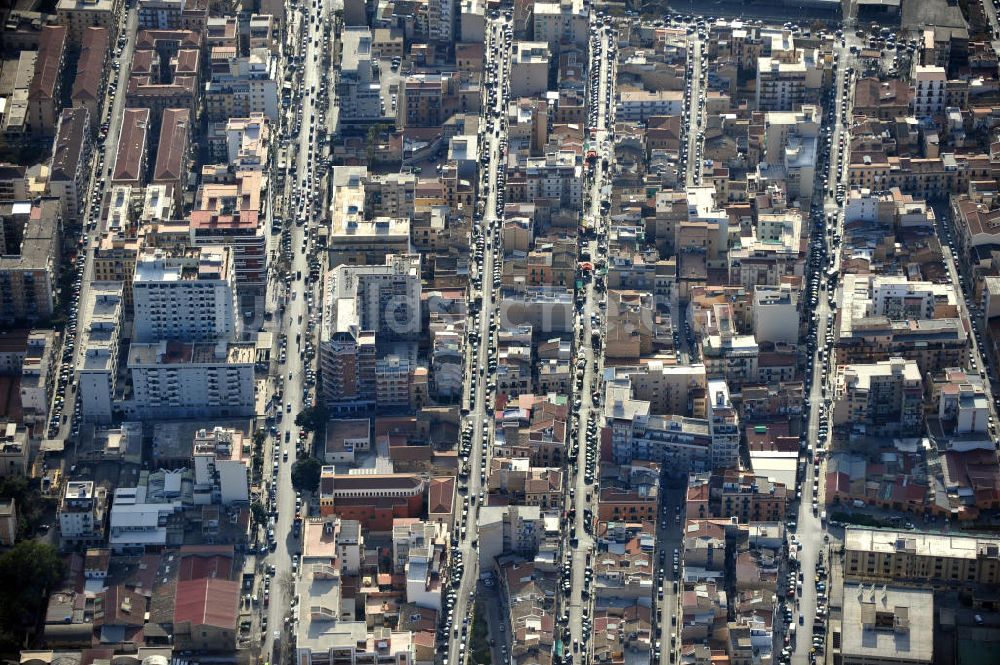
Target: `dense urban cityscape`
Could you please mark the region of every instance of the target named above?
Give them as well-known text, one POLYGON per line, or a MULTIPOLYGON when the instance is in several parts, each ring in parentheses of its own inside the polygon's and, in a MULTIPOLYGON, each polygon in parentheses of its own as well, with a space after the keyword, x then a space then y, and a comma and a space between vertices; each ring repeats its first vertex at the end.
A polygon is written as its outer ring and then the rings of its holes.
POLYGON ((1000 0, 660 0, 9 0, 0 10, 0 657, 18 665, 979 665, 1000 663, 1000 480, 997 378, 1000 346, 1000 0))

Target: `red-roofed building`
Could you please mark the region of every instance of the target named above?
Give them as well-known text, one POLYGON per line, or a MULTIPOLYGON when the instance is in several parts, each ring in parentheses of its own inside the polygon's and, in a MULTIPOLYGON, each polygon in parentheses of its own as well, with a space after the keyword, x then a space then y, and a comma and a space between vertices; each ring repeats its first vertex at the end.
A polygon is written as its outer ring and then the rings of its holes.
POLYGON ((182 581, 208 578, 231 579, 234 551, 232 546, 221 545, 219 546, 185 546, 180 553, 181 558, 178 571, 178 580, 182 581))
POLYGON ((178 650, 231 651, 236 650, 237 625, 239 612, 240 584, 234 581, 214 578, 178 581, 176 588, 173 621, 174 629, 174 645, 178 650))
POLYGON ((153 171, 152 184, 172 185, 177 207, 181 208, 183 204, 183 196, 189 171, 188 157, 191 133, 191 114, 189 109, 165 109, 162 116, 156 162, 153 171))
POLYGON ((109 31, 102 27, 90 27, 83 31, 81 51, 77 63, 76 75, 71 94, 71 102, 74 107, 85 107, 89 112, 91 129, 95 129, 100 119, 99 107, 103 99, 105 80, 106 64, 109 51, 110 37, 109 31))
POLYGON ((429 481, 428 490, 428 521, 444 523, 449 530, 453 528, 454 514, 454 505, 456 485, 455 476, 434 477, 429 481))
POLYGON ((345 520, 356 520, 371 531, 388 531, 392 529, 394 518, 423 517, 424 507, 425 484, 418 475, 410 474, 337 474, 331 465, 323 468, 320 483, 320 509, 323 516, 336 515, 345 520))
POLYGON ((144 185, 147 165, 147 138, 150 128, 150 110, 146 108, 126 108, 121 126, 121 130, 112 177, 112 185, 130 185, 138 187, 144 185))
POLYGON ((57 118, 61 109, 61 83, 67 43, 67 29, 63 26, 47 25, 42 28, 34 75, 29 87, 28 101, 29 105, 28 120, 32 133, 38 136, 52 136, 55 131, 57 118))

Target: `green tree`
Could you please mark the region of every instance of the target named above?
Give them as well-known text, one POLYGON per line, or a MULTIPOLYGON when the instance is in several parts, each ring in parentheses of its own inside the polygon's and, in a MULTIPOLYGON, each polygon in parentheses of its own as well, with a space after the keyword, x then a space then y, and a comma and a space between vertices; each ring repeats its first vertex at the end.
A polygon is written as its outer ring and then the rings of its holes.
POLYGON ((295 419, 295 425, 304 429, 310 432, 320 432, 324 431, 328 417, 328 411, 325 406, 320 405, 312 406, 306 408, 297 415, 295 419))
POLYGON ((49 544, 33 540, 27 540, 19 543, 0 556, 0 637, 6 643, 17 643, 24 629, 34 625, 40 612, 46 607, 48 596, 63 577, 64 565, 55 548, 49 544))
POLYGON ((318 459, 311 457, 305 457, 297 460, 294 464, 291 471, 291 478, 293 486, 297 491, 314 492, 318 489, 321 473, 322 465, 318 459))
POLYGON ((254 501, 251 505, 251 512, 254 523, 261 527, 266 527, 269 519, 268 511, 263 504, 258 501, 254 501))

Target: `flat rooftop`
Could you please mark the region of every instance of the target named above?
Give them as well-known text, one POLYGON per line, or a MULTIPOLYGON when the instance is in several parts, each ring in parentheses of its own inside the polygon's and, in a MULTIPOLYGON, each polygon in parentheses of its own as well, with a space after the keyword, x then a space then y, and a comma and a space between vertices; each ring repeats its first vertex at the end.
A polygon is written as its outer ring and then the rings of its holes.
POLYGON ((843 611, 841 652, 845 658, 864 659, 868 662, 904 662, 910 664, 933 662, 934 610, 933 591, 871 585, 845 584, 843 592, 843 611))
POLYGON ((946 533, 907 531, 875 530, 853 527, 848 527, 845 532, 845 550, 874 552, 887 554, 905 551, 924 557, 958 558, 973 559, 982 556, 1000 557, 1000 538, 977 537, 946 533), (992 547, 992 555, 988 554, 992 547))

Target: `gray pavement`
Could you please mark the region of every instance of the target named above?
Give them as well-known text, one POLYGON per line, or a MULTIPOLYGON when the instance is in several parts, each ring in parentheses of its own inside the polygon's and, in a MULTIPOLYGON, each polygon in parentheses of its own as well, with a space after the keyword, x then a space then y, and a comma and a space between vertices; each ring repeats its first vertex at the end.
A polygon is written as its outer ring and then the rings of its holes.
MULTIPOLYGON (((485 486, 486 471, 493 437, 493 404, 496 391, 488 388, 487 368, 490 354, 496 353, 496 330, 490 313, 495 313, 499 322, 497 294, 493 280, 494 271, 499 271, 502 263, 502 253, 489 250, 484 252, 481 288, 475 290, 482 297, 479 332, 484 343, 476 343, 469 339, 466 346, 469 355, 464 402, 470 414, 463 419, 463 425, 471 424, 473 433, 467 481, 462 481, 465 498, 476 497, 474 502, 470 500, 465 520, 456 520, 456 531, 466 527, 464 536, 460 536, 459 548, 464 565, 453 610, 453 624, 449 628, 448 663, 464 663, 468 657, 469 631, 461 621, 471 613, 480 572, 478 553, 474 544, 480 506, 479 493, 485 486), (471 386, 476 385, 475 398, 471 398, 471 386)), ((480 200, 485 204, 482 220, 478 225, 482 229, 490 247, 500 248, 500 215, 497 213, 498 181, 502 169, 501 142, 506 141, 505 106, 506 95, 502 90, 497 95, 492 107, 485 98, 484 105, 493 114, 497 131, 486 134, 485 154, 490 155, 484 181, 481 184, 480 200), (485 184, 489 193, 483 194, 482 184, 485 184)), ((488 20, 486 61, 497 66, 497 80, 505 81, 509 64, 510 46, 503 37, 502 31, 509 23, 503 17, 488 20)), ((471 316, 468 328, 471 331, 476 326, 471 316)))

